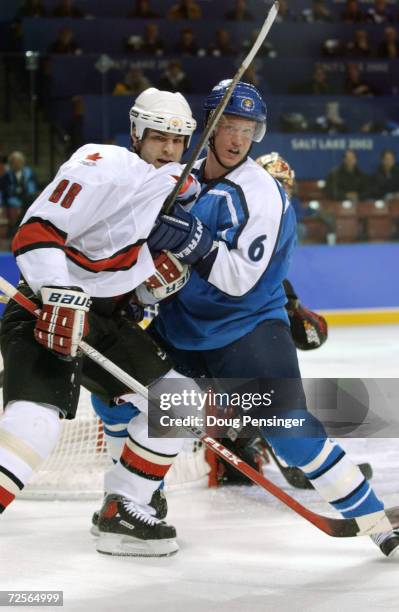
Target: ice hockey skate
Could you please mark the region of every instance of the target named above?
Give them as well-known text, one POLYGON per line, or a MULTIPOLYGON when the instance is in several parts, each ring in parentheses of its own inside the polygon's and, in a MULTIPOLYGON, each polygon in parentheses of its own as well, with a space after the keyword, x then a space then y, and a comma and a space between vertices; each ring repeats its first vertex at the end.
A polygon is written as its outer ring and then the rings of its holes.
POLYGON ((108 494, 100 511, 97 527, 99 531, 99 535, 96 545, 97 552, 118 556, 129 556, 152 557, 170 556, 180 550, 176 541, 176 532, 175 528, 158 519, 150 514, 145 507, 139 505, 128 499, 116 494, 108 494))
POLYGON ((399 548, 399 530, 391 530, 393 531, 375 534, 370 536, 373 542, 379 547, 381 551, 386 557, 393 558, 398 556, 399 548))
MULTIPOLYGON (((157 489, 153 494, 149 505, 155 509, 155 518, 162 520, 166 517, 168 509, 167 500, 163 490, 157 489)), ((93 512, 92 519, 92 525, 90 531, 93 536, 98 537, 99 535, 98 523, 100 514, 100 510, 93 512)))

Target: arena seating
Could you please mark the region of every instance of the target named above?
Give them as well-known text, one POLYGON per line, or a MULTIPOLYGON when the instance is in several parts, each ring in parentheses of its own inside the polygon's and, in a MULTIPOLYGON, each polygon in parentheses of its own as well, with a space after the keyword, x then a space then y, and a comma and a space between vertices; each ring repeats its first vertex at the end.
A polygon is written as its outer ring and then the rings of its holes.
MULTIPOLYGON (((251 153, 254 157, 270 150, 279 151, 295 169, 298 185, 298 196, 305 207, 314 199, 335 221, 335 241, 343 242, 399 239, 399 198, 393 198, 382 206, 371 201, 350 205, 325 199, 321 180, 341 162, 344 151, 350 147, 356 152, 360 168, 369 174, 375 171, 381 152, 391 148, 399 160, 399 139, 392 134, 399 134, 399 58, 387 60, 377 56, 377 49, 382 39, 385 25, 365 24, 344 24, 339 20, 346 0, 324 0, 331 13, 331 22, 304 23, 302 12, 311 8, 310 0, 290 0, 290 18, 274 24, 268 39, 275 51, 275 57, 259 54, 253 65, 258 86, 267 99, 268 129, 266 140, 260 145, 255 143, 251 153), (347 61, 355 61, 360 67, 362 77, 373 89, 375 97, 344 96, 347 61), (366 30, 376 56, 361 59, 345 56, 344 49, 359 28, 366 30), (327 74, 331 95, 298 94, 308 89, 317 64, 321 65, 327 74), (335 133, 324 132, 323 121, 328 103, 336 104, 343 122, 342 131, 335 133), (342 45, 340 56, 328 56, 323 45, 328 39, 341 41, 342 45), (297 123, 287 120, 297 117, 297 123)), ((171 59, 176 59, 174 48, 184 27, 191 27, 202 49, 206 50, 215 39, 216 29, 227 28, 238 53, 225 57, 178 57, 193 86, 188 97, 200 129, 203 123, 202 110, 203 96, 215 82, 233 75, 243 56, 243 44, 261 24, 271 0, 247 0, 248 9, 254 17, 253 21, 236 22, 225 20, 225 13, 232 8, 233 0, 195 0, 202 7, 202 20, 172 22, 166 18, 167 11, 177 0, 150 0, 151 8, 160 14, 160 18, 151 20, 126 18, 135 4, 133 0, 74 0, 87 17, 79 19, 41 18, 23 18, 21 25, 21 50, 38 50, 41 54, 40 97, 46 116, 70 134, 78 135, 76 142, 115 142, 128 146, 127 116, 133 97, 112 95, 116 83, 123 80, 131 66, 139 67, 154 86, 158 85, 160 76, 171 59), (125 41, 131 35, 143 35, 146 24, 156 22, 166 46, 165 54, 160 56, 125 53, 125 41), (82 53, 74 55, 49 55, 47 51, 61 29, 72 28, 82 53)), ((13 29, 9 26, 23 0, 2 0, 0 8, 0 50, 9 47, 13 29)), ((331 229, 317 215, 304 218, 307 242, 326 242, 331 229)), ((396 0, 387 0, 387 4, 395 13, 399 24, 399 8, 396 0)), ((43 0, 50 15, 60 0, 43 0)), ((364 12, 373 5, 373 0, 360 0, 359 5, 364 12)))

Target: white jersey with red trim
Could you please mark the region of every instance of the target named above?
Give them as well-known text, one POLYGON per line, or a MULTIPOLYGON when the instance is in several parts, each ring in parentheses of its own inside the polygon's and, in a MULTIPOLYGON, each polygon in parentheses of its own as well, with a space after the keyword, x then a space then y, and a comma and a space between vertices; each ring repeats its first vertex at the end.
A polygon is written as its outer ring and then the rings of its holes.
POLYGON ((67 162, 62 165, 53 181, 47 186, 28 210, 14 238, 12 246, 19 267, 28 284, 36 292, 43 286, 78 286, 94 297, 110 297, 131 291, 156 271, 145 240, 149 234, 160 211, 164 200, 177 181, 172 175, 179 175, 182 170, 181 164, 169 163, 158 170, 124 148, 111 145, 88 144, 78 149, 67 162))

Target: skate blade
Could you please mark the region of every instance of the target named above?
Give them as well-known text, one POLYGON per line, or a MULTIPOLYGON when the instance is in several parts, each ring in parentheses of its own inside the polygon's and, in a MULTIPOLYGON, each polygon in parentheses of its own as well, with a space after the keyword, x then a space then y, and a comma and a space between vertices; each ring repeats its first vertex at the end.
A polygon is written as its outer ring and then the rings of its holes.
POLYGON ((393 558, 396 562, 399 558, 399 546, 398 546, 392 550, 386 557, 392 560, 393 558))
POLYGON ((142 540, 125 535, 104 533, 100 532, 96 545, 96 549, 99 553, 118 556, 153 557, 159 557, 170 556, 178 552, 179 547, 175 539, 149 540, 142 540))

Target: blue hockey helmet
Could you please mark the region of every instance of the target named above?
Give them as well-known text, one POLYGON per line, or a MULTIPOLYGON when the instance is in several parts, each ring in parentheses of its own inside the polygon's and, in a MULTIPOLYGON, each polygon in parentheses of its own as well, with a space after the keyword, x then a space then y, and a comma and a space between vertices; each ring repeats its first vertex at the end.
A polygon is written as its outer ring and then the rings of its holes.
MULTIPOLYGON (((254 85, 240 81, 236 85, 224 112, 226 114, 233 115, 256 121, 257 125, 253 139, 256 142, 260 142, 264 137, 266 130, 266 105, 259 91, 254 85)), ((215 110, 233 80, 228 79, 220 82, 215 86, 205 100, 204 107, 207 122, 211 112, 215 110)))

